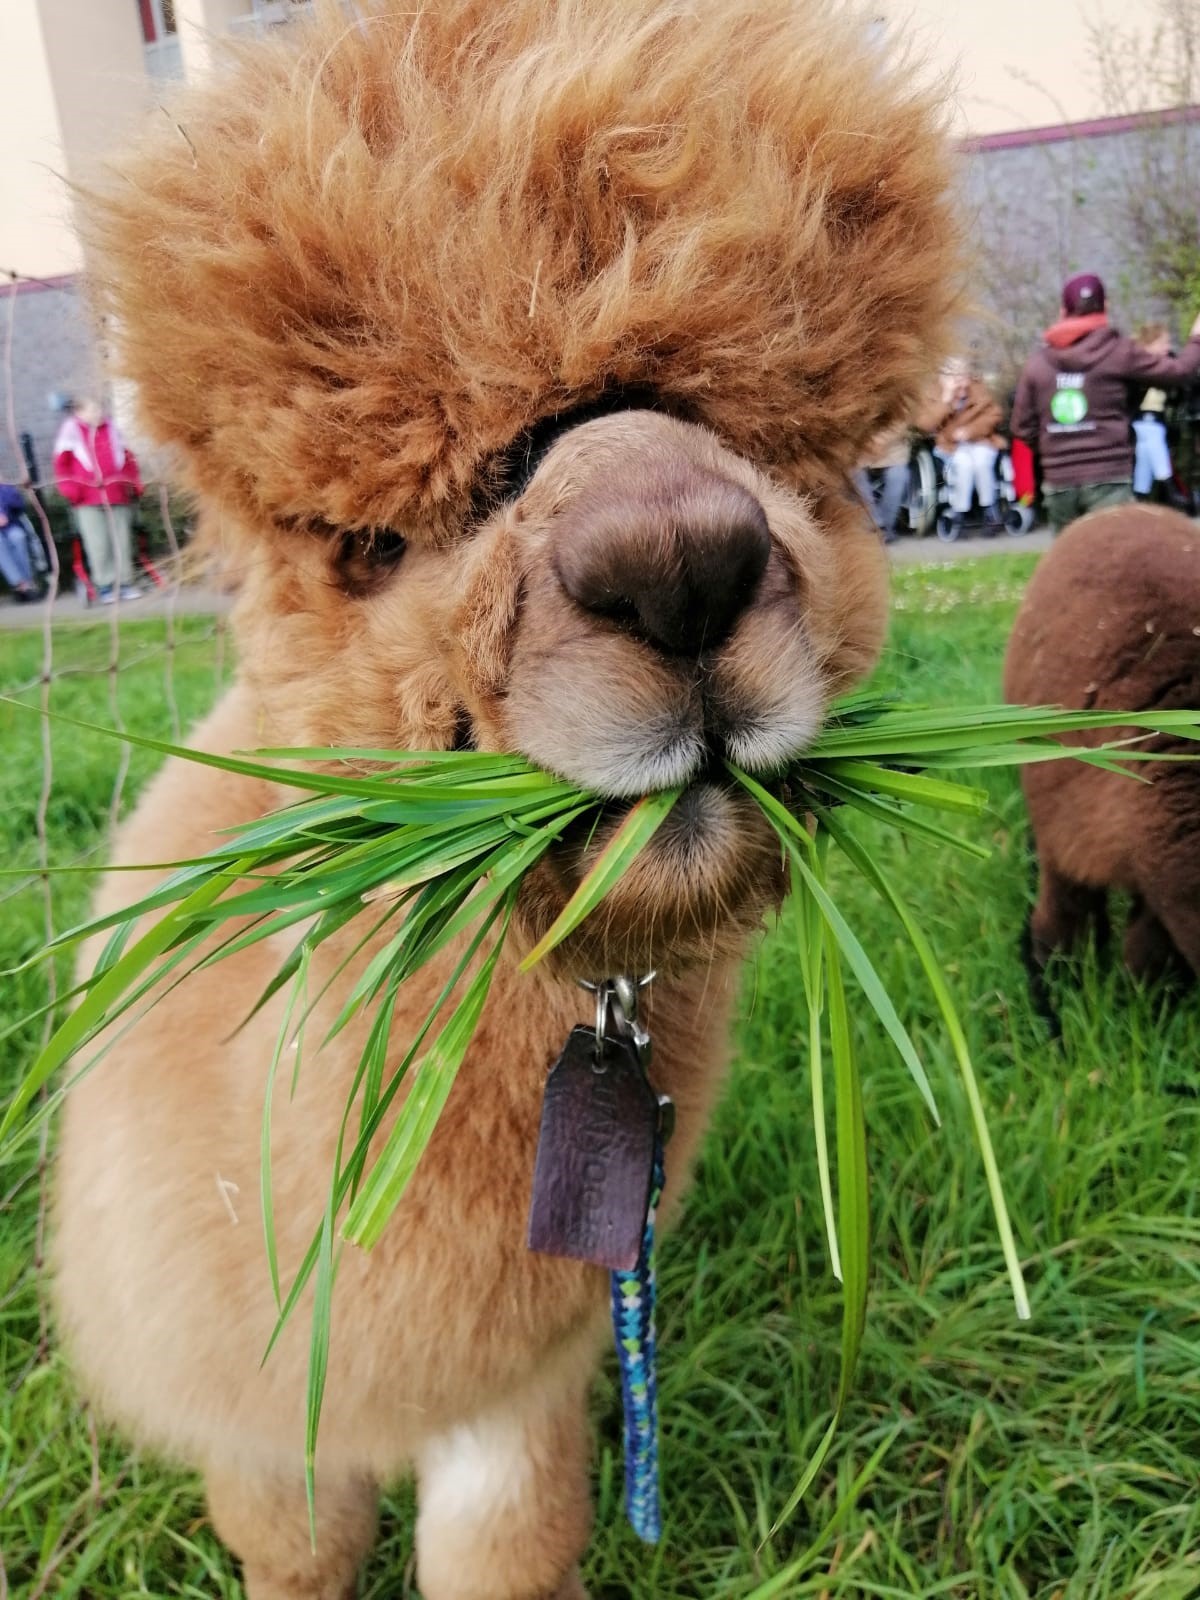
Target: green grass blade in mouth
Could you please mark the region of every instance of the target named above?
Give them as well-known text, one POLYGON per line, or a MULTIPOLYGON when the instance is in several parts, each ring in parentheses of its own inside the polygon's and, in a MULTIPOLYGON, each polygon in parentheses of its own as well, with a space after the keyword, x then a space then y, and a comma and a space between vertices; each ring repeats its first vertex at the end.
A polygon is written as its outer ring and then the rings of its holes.
POLYGON ((929 1080, 907 1030, 900 1019, 893 1002, 861 943, 847 923, 823 884, 806 859, 802 847, 809 842, 809 835, 803 826, 776 798, 740 769, 730 766, 730 770, 755 798, 766 813, 805 884, 807 892, 816 900, 826 925, 831 931, 873 1010, 899 1052, 936 1123, 940 1124, 940 1118, 929 1080))
POLYGON ((903 763, 906 757, 914 758, 948 752, 961 753, 964 749, 1014 745, 1025 740, 1053 740, 1063 733, 1130 727, 1200 741, 1200 714, 1194 711, 1134 712, 1119 711, 1066 711, 1054 707, 989 706, 928 711, 892 710, 865 724, 829 725, 805 752, 806 762, 850 758, 903 763))
POLYGON ((520 971, 527 972, 573 932, 585 918, 593 912, 604 897, 623 876, 669 814, 682 790, 673 788, 650 795, 633 806, 622 824, 577 888, 550 928, 521 962, 520 971))
POLYGON ((812 797, 813 805, 825 800, 841 802, 862 815, 872 817, 903 834, 945 846, 980 860, 986 860, 991 854, 989 847, 950 831, 917 812, 880 796, 842 782, 828 774, 824 768, 811 770, 798 767, 795 773, 812 797))
POLYGON ((437 1040, 415 1070, 413 1085, 380 1154, 355 1199, 342 1230, 348 1241, 370 1248, 378 1239, 400 1200, 433 1133, 479 1021, 511 917, 513 895, 510 890, 508 910, 492 948, 437 1040))
MULTIPOLYGON (((773 1537, 802 1502, 828 1456, 853 1386, 865 1328, 870 1264, 870 1213, 865 1119, 860 1077, 854 1048, 841 966, 842 948, 822 908, 817 920, 822 921, 830 1049, 835 1085, 838 1209, 838 1232, 841 1252, 843 1297, 840 1374, 833 1417, 768 1537, 773 1537)), ((824 888, 824 871, 820 856, 803 876, 807 894, 817 885, 824 888)))
POLYGON ((797 853, 794 857, 797 867, 820 908, 827 927, 834 938, 870 1004, 902 1057, 936 1123, 940 1124, 940 1118, 930 1084, 911 1039, 869 957, 823 885, 797 853))
POLYGON ((807 1006, 810 1085, 813 1111, 814 1135, 818 1167, 818 1181, 832 1272, 838 1281, 843 1281, 833 1198, 824 1094, 823 1028, 824 1002, 824 972, 822 926, 819 909, 804 891, 804 883, 793 859, 789 858, 793 904, 799 942, 799 961, 807 1006))
MULTIPOLYGON (((356 1100, 371 1065, 365 1055, 360 1060, 345 1103, 338 1139, 338 1154, 330 1185, 331 1201, 335 1214, 348 1196, 356 1193, 364 1172, 371 1142, 375 1137, 411 1066, 442 1011, 461 981, 503 908, 497 905, 481 923, 406 1049, 370 1113, 361 1117, 358 1139, 344 1163, 340 1160, 346 1133, 356 1100)), ((297 1304, 315 1268, 320 1247, 320 1232, 318 1228, 295 1275, 263 1354, 263 1363, 268 1359, 297 1304)))
POLYGON ((893 884, 857 839, 829 812, 820 818, 843 852, 895 912, 920 963, 946 1028, 968 1101, 1018 1318, 1027 1321, 1031 1315, 1029 1301, 981 1096, 966 1037, 943 972, 930 943, 893 884))
MULTIPOLYGON (((599 812, 602 801, 514 757, 458 752, 287 750, 258 752, 259 759, 212 756, 133 735, 125 742, 300 791, 292 803, 226 835, 208 856, 154 870, 175 870, 133 905, 68 930, 33 959, 48 959, 97 934, 108 934, 92 976, 66 994, 80 1001, 28 1073, 7 1111, 0 1138, 34 1121, 29 1105, 57 1066, 95 1040, 97 1061, 186 976, 304 922, 303 935, 265 987, 256 1011, 291 983, 268 1072, 261 1134, 263 1227, 278 1314, 272 1345, 309 1285, 314 1304, 305 1426, 306 1476, 311 1501, 317 1430, 328 1368, 331 1305, 342 1237, 367 1246, 379 1239, 434 1132, 482 1012, 520 882, 565 828, 599 812), (326 1039, 362 1012, 370 1020, 344 1113, 323 1215, 294 1278, 281 1297, 271 1182, 271 1103, 280 1063, 317 1003, 341 978, 351 994, 326 1039), (452 975, 394 1068, 389 1060, 400 985, 462 935, 452 975), (306 994, 313 954, 351 924, 323 965, 316 998, 306 994), (336 770, 356 761, 378 769, 366 774, 336 770), (278 765, 317 760, 319 772, 278 765)), ((796 904, 800 973, 806 996, 817 1175, 831 1261, 843 1284, 841 1369, 834 1415, 779 1523, 793 1512, 825 1462, 845 1406, 862 1338, 869 1239, 863 1109, 845 993, 845 969, 851 971, 935 1115, 932 1092, 900 1015, 830 888, 825 851, 832 845, 898 917, 946 1028, 968 1101, 1018 1313, 1028 1316, 1028 1299, 966 1037, 932 947, 890 879, 851 826, 851 810, 902 835, 984 856, 987 849, 932 819, 934 813, 979 814, 986 795, 941 773, 1054 760, 1082 761, 1128 775, 1137 763, 1188 759, 1187 751, 1146 749, 1148 735, 1200 740, 1197 713, 1070 713, 1053 708, 987 707, 954 711, 896 704, 864 692, 837 705, 817 742, 785 772, 790 805, 746 774, 729 770, 765 814, 786 849, 796 904), (1103 746, 1063 746, 1061 736, 1116 725, 1124 736, 1103 746), (826 1130, 826 1076, 833 1076, 834 1130, 826 1130), (795 811, 817 819, 815 839, 795 811)), ((556 920, 522 964, 531 968, 597 909, 670 813, 679 791, 667 791, 635 804, 556 920)))
POLYGON ((0 1124, 0 1148, 27 1107, 56 1070, 106 1022, 119 1013, 112 1011, 123 991, 182 938, 191 916, 205 910, 238 875, 238 863, 234 863, 229 872, 217 875, 194 890, 179 906, 147 931, 139 940, 88 989, 86 996, 52 1036, 21 1081, 0 1124))
POLYGON ((297 1007, 303 1004, 310 951, 306 948, 302 956, 298 975, 283 1013, 267 1074, 260 1137, 260 1205, 265 1246, 272 1289, 277 1309, 281 1303, 281 1296, 274 1214, 274 1198, 272 1156, 272 1118, 276 1078, 283 1054, 293 1036, 293 1021, 297 1007))
POLYGON ((391 774, 404 776, 428 767, 437 782, 490 782, 497 778, 530 777, 542 782, 555 781, 551 776, 522 757, 512 754, 488 754, 483 752, 457 750, 421 751, 333 746, 308 747, 286 746, 234 751, 237 757, 264 761, 331 762, 369 762, 385 767, 391 774))
POLYGON ((846 759, 833 759, 823 763, 818 770, 822 781, 827 775, 867 794, 888 796, 897 800, 938 810, 949 810, 977 816, 986 806, 987 791, 929 777, 922 773, 911 773, 869 762, 846 759))
POLYGON ((137 748, 189 761, 239 775, 257 778, 314 793, 386 797, 390 791, 389 780, 367 780, 312 772, 294 773, 281 766, 203 751, 53 711, 43 711, 6 696, 0 696, 0 702, 47 717, 52 721, 86 732, 102 734, 137 748))
POLYGON ((305 1484, 311 1548, 315 1554, 317 1547, 315 1480, 316 1448, 328 1367, 332 1320, 332 1297, 337 1263, 334 1251, 334 1219, 331 1206, 327 1205, 322 1218, 317 1255, 306 1394, 305 1443, 305 1484))
POLYGON ((1148 734, 1134 739, 1109 741, 1099 746, 1066 745, 1054 740, 1028 740, 1009 746, 974 748, 968 747, 924 755, 920 760, 924 770, 950 769, 972 771, 1067 761, 1096 766, 1137 780, 1138 776, 1132 769, 1136 764, 1193 762, 1199 758, 1192 752, 1149 750, 1143 746, 1148 734))

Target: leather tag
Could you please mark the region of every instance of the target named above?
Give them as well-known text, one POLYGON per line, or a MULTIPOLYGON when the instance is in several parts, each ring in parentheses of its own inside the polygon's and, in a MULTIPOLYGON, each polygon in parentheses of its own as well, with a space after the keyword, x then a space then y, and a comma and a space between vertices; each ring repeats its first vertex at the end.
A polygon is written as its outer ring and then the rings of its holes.
POLYGON ((573 1030, 546 1083, 529 1221, 528 1246, 534 1250, 628 1272, 637 1266, 648 1211, 659 1107, 631 1041, 605 1038, 599 1057, 595 1031, 582 1025, 573 1030))

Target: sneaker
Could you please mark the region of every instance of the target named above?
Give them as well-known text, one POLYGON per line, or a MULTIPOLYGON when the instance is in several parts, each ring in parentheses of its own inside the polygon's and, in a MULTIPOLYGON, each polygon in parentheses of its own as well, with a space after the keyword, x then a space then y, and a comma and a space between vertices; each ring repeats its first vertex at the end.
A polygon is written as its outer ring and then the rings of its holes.
POLYGON ((122 601, 129 601, 140 600, 142 597, 142 590, 128 584, 121 587, 119 594, 122 601))
POLYGON ((113 589, 110 585, 109 587, 99 588, 97 597, 100 604, 105 605, 109 605, 113 604, 115 598, 113 589))

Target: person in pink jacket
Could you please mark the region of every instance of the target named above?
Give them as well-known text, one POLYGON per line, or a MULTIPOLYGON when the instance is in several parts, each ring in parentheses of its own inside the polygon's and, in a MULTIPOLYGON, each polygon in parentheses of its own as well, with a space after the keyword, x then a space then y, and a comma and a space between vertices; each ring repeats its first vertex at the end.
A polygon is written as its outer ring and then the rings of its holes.
POLYGON ((105 417, 100 404, 92 399, 63 401, 64 416, 54 443, 54 475, 57 489, 71 505, 101 603, 112 604, 117 595, 123 600, 140 599, 140 591, 133 586, 132 531, 131 503, 141 495, 143 488, 137 461, 125 443, 115 421, 105 417))

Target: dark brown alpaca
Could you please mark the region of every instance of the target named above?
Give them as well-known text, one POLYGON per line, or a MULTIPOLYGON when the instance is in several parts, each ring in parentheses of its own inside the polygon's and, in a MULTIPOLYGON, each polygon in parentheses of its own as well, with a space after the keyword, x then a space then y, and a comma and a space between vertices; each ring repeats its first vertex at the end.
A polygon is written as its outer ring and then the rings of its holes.
MULTIPOLYGON (((1003 682, 1007 700, 1089 709, 1160 710, 1200 706, 1200 529, 1176 511, 1132 505, 1090 515, 1071 527, 1038 568, 1022 603, 1008 646, 1003 682)), ((1032 958, 1040 968, 1054 952, 1072 949, 1091 925, 1102 938, 1107 932, 1107 890, 1124 889, 1135 897, 1124 939, 1125 962, 1137 976, 1153 977, 1182 962, 1200 975, 1200 770, 1190 764, 1151 764, 1136 769, 1146 783, 1070 761, 1028 768, 1022 776, 1039 859, 1039 890, 1030 925, 1032 958)), ((1070 738, 1067 742, 1095 746, 1119 732, 1109 730, 1070 738)), ((1148 748, 1168 750, 1172 741, 1156 738, 1148 748)))

